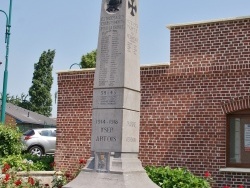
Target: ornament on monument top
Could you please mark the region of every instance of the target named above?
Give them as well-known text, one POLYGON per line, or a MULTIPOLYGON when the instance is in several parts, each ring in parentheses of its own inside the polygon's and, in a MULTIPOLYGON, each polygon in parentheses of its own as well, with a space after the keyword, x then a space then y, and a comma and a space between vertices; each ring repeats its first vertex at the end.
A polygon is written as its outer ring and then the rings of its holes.
POLYGON ((106 11, 110 13, 115 13, 115 12, 119 11, 119 7, 122 3, 122 0, 107 0, 107 7, 106 11))
POLYGON ((131 7, 131 13, 129 13, 133 16, 135 16, 135 15, 137 12, 137 7, 135 1, 136 0, 130 0, 128 3, 128 8, 130 9, 131 7), (131 1, 131 2, 130 3, 130 1, 131 1))

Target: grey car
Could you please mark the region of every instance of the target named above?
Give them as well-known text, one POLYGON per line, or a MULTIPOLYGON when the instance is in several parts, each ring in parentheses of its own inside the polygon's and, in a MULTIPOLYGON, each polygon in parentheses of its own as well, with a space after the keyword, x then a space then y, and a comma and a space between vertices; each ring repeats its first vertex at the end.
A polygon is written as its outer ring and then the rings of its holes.
POLYGON ((56 128, 43 128, 39 129, 31 129, 25 132, 22 137, 22 141, 24 144, 25 149, 31 153, 32 154, 39 156, 41 156, 45 154, 52 154, 55 152, 56 144, 56 128))

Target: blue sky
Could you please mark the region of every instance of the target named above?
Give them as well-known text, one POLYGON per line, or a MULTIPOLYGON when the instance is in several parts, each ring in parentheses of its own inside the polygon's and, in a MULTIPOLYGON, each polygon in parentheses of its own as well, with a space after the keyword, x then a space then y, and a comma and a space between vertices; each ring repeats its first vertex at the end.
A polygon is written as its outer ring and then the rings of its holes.
MULTIPOLYGON (((66 70, 74 63, 79 63, 82 55, 97 48, 98 31, 101 5, 101 0, 13 0, 12 21, 8 70, 9 75, 7 92, 12 95, 21 95, 21 93, 27 94, 31 85, 34 68, 34 63, 37 63, 42 52, 51 49, 55 49, 56 53, 53 72, 54 81, 51 93, 53 97, 56 90, 57 92, 57 77, 56 72, 62 70, 66 70)), ((182 23, 245 16, 250 16, 250 0, 162 0, 158 1, 154 0, 140 0, 139 10, 140 20, 140 56, 141 64, 149 64, 165 62, 169 62, 170 33, 165 25, 182 23)), ((0 13, 0 59, 3 63, 0 67, 0 89, 2 92, 4 66, 5 60, 5 45, 4 41, 6 20, 4 14, 0 13)), ((8 13, 9 4, 9 0, 0 0, 0 9, 8 13)), ((56 105, 53 101, 53 117, 56 117, 56 105)), ((75 66, 72 68, 76 69, 79 67, 75 66)))

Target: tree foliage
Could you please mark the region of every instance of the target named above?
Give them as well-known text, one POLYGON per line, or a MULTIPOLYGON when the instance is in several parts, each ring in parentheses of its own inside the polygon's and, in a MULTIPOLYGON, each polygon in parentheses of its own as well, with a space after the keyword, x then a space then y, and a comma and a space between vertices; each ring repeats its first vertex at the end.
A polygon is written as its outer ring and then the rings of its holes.
POLYGON ((46 51, 48 52, 44 51, 41 55, 38 63, 35 63, 34 68, 33 78, 32 81, 32 85, 29 90, 30 102, 30 106, 29 110, 33 111, 38 113, 49 117, 51 115, 52 107, 52 99, 50 91, 53 83, 53 79, 52 74, 53 66, 52 66, 55 54, 55 50, 51 51, 51 50, 46 51))
MULTIPOLYGON (((26 94, 22 93, 20 97, 17 95, 15 95, 17 96, 11 95, 7 93, 6 98, 6 102, 9 103, 10 103, 23 108, 28 109, 30 108, 30 103, 28 98, 27 100, 28 94, 26 94)), ((2 100, 2 94, 0 94, 0 100, 2 100)))
POLYGON ((95 68, 96 66, 96 58, 97 50, 94 50, 82 56, 81 61, 80 63, 82 68, 95 68))

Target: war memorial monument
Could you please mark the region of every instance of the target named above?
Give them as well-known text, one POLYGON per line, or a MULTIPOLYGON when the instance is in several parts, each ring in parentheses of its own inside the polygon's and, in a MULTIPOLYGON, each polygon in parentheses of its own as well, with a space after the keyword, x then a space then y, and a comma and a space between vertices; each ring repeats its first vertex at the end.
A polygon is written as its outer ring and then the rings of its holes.
POLYGON ((140 73, 139 50, 138 1, 139 0, 102 0, 99 34, 97 53, 97 59, 94 79, 93 102, 91 148, 92 156, 88 161, 86 166, 74 180, 68 184, 63 187, 65 188, 154 188, 158 187, 148 177, 138 157, 139 149, 140 108, 140 73))

